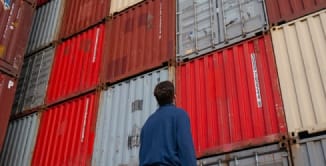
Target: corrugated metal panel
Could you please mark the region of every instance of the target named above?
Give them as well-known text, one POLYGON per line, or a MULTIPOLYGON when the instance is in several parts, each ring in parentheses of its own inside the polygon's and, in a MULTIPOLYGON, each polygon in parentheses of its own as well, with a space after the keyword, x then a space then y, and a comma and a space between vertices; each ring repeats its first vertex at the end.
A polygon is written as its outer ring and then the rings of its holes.
POLYGON ((62 0, 53 0, 48 3, 38 8, 34 17, 34 20, 27 50, 28 55, 29 54, 47 46, 52 42, 56 40, 58 40, 59 30, 61 23, 61 19, 64 7, 64 1, 62 0))
POLYGON ((43 5, 44 4, 48 2, 50 0, 37 0, 37 6, 43 5))
POLYGON ((292 151, 292 155, 293 161, 295 166, 326 166, 326 135, 322 135, 324 136, 320 136, 302 140, 297 144, 292 145, 291 147, 292 151))
POLYGON ((180 59, 196 57, 208 52, 243 40, 253 36, 258 32, 262 32, 268 28, 264 5, 264 1, 260 0, 218 0, 220 1, 212 0, 178 0, 177 23, 177 41, 178 39, 177 55, 180 59))
POLYGON ((59 45, 56 50, 54 63, 53 66, 49 82, 46 102, 51 103, 60 99, 76 95, 86 90, 93 88, 95 88, 98 83, 99 85, 99 77, 102 55, 104 32, 104 24, 101 24, 66 41, 59 45))
POLYGON ((105 41, 106 48, 104 53, 106 60, 105 59, 106 68, 104 71, 105 81, 111 82, 115 82, 124 78, 129 77, 148 70, 161 66, 163 62, 166 62, 170 59, 175 57, 175 0, 150 0, 139 5, 116 16, 108 22, 107 29, 107 35, 105 41))
POLYGON ((216 52, 212 53, 177 66, 176 85, 177 83, 177 105, 183 108, 189 113, 195 147, 198 156, 220 153, 250 146, 264 144, 271 142, 279 141, 287 132, 278 80, 270 36, 265 35, 216 52))
POLYGON ((34 114, 15 120, 9 123, 9 125, 3 150, 0 156, 0 165, 5 166, 29 166, 31 163, 37 133, 38 129, 39 121, 39 114, 34 114))
POLYGON ((32 56, 26 58, 24 63, 21 76, 20 76, 14 102, 13 112, 14 114, 19 113, 25 110, 31 109, 44 104, 44 100, 46 95, 47 88, 53 61, 54 53, 54 48, 48 48, 32 56))
POLYGON ((12 1, 5 1, 5 4, 10 3, 5 8, 1 2, 0 7, 0 35, 1 33, 0 42, 0 70, 4 71, 18 77, 21 67, 23 63, 23 59, 31 27, 33 17, 34 9, 31 5, 22 0, 14 0, 12 1))
POLYGON ((269 21, 271 25, 275 25, 286 22, 290 21, 308 14, 310 14, 317 11, 321 9, 325 9, 326 7, 326 0, 265 0, 266 2, 266 6, 268 14, 269 21))
POLYGON ((95 93, 92 93, 66 102, 47 109, 43 114, 41 120, 33 157, 32 165, 52 166, 55 165, 90 165, 93 148, 95 133, 95 128, 98 106, 99 94, 95 93))
POLYGON ((219 166, 291 166, 291 165, 288 152, 284 149, 280 149, 278 145, 268 145, 270 146, 265 146, 263 147, 245 150, 221 155, 203 159, 199 160, 198 163, 201 166, 210 166, 214 165, 219 166))
POLYGON ((1 104, 0 115, 0 152, 2 147, 3 141, 5 137, 6 132, 10 114, 13 102, 17 84, 17 82, 16 78, 13 78, 1 72, 0 73, 0 98, 1 104))
POLYGON ((276 59, 285 111, 289 132, 293 132, 294 136, 298 132, 307 130, 310 132, 326 129, 326 64, 326 14, 326 10, 322 11, 294 21, 279 27, 274 27, 272 31, 272 37, 276 59))
POLYGON ((152 113, 157 109, 158 105, 153 95, 153 92, 156 84, 162 81, 168 80, 168 68, 163 68, 131 79, 120 83, 115 84, 101 94, 101 100, 98 119, 98 123, 96 131, 96 136, 94 152, 92 163, 94 165, 108 166, 109 165, 113 166, 122 165, 138 165, 139 141, 140 131, 144 123, 150 115, 152 113))
POLYGON ((110 15, 114 15, 113 14, 121 11, 136 4, 141 2, 145 0, 122 0, 124 1, 118 0, 111 0, 110 13, 110 15))
POLYGON ((70 1, 65 1, 65 8, 63 18, 63 20, 60 31, 60 36, 61 38, 65 38, 77 33, 103 20, 108 15, 110 7, 110 0, 68 0, 70 1))

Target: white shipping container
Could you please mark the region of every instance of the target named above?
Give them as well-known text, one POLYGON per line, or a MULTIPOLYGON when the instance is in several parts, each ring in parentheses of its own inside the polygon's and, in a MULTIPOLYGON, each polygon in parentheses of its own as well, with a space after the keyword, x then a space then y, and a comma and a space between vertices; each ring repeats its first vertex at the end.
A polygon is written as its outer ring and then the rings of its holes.
POLYGON ((36 14, 34 16, 32 29, 27 49, 27 54, 29 54, 47 46, 52 42, 59 39, 58 38, 59 32, 61 24, 61 19, 63 14, 64 6, 64 0, 51 0, 51 1, 41 6, 36 10, 36 14))
POLYGON ((311 138, 304 139, 299 141, 298 144, 295 144, 291 146, 292 152, 293 164, 296 166, 326 166, 326 135, 321 135, 323 136, 319 136, 311 138))
POLYGON ((164 68, 151 72, 114 85, 108 88, 108 90, 102 92, 100 102, 96 132, 94 149, 92 161, 92 165, 103 166, 132 165, 138 165, 138 157, 140 142, 140 132, 143 125, 147 119, 158 107, 158 105, 153 95, 154 89, 157 83, 168 80, 168 68, 164 68))
POLYGON ((326 129, 326 46, 326 10, 321 11, 288 23, 281 26, 273 27, 271 32, 279 77, 280 84, 286 117, 288 129, 292 136, 296 136, 299 132, 303 131, 314 132, 324 130, 326 129))
POLYGON ((114 15, 112 14, 117 13, 125 9, 134 5, 143 1, 145 0, 111 0, 110 11, 110 15, 114 15))
POLYGON ((2 151, 0 155, 0 166, 27 166, 31 165, 31 160, 32 160, 35 143, 38 130, 40 116, 37 114, 32 114, 25 117, 10 122, 2 151))

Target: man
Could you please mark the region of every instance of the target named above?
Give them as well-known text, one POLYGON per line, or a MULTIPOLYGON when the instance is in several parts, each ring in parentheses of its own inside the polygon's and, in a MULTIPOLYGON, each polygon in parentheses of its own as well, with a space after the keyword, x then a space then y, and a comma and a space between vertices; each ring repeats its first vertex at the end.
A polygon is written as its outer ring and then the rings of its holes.
POLYGON ((174 89, 173 83, 169 81, 165 81, 160 83, 156 86, 154 91, 154 95, 159 105, 159 107, 147 120, 142 129, 140 141, 141 143, 139 155, 140 165, 141 166, 196 166, 196 160, 192 138, 190 128, 190 123, 189 118, 186 112, 180 108, 176 108, 173 104, 175 98, 174 89))

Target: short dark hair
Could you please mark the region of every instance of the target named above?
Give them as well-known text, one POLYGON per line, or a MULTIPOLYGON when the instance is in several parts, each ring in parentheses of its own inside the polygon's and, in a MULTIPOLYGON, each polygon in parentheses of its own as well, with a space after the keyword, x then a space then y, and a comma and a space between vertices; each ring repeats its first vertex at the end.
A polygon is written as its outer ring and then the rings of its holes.
POLYGON ((154 90, 154 96, 155 96, 157 101, 160 106, 167 104, 171 104, 173 103, 174 95, 174 86, 172 82, 170 81, 163 81, 156 85, 155 89, 154 90))

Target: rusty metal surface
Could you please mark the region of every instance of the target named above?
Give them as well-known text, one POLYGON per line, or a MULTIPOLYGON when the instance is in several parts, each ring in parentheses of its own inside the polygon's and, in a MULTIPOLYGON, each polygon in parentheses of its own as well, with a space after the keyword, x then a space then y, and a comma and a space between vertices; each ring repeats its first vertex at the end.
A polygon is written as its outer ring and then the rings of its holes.
POLYGON ((268 16, 268 20, 269 18, 270 25, 275 25, 290 21, 308 14, 310 14, 319 10, 324 9, 326 8, 326 0, 265 0, 268 16))
POLYGON ((31 27, 32 21, 33 19, 34 9, 31 5, 26 2, 22 0, 13 0, 5 7, 3 3, 0 4, 0 35, 1 33, 0 40, 0 70, 10 73, 14 76, 18 76, 22 65, 25 52, 31 27))
POLYGON ((104 66, 105 68, 103 72, 104 82, 110 82, 112 83, 161 66, 170 59, 175 59, 175 0, 151 0, 149 1, 145 1, 115 16, 110 20, 106 26, 106 35, 104 43, 105 50, 104 51, 104 66))
POLYGON ((1 151, 6 132, 9 119, 16 89, 17 81, 17 79, 9 76, 7 74, 3 73, 0 70, 0 151, 1 151))
POLYGON ((60 37, 62 38, 66 38, 71 36, 86 29, 91 26, 96 24, 102 21, 108 15, 110 7, 110 0, 70 0, 65 2, 65 7, 60 33, 60 37))

